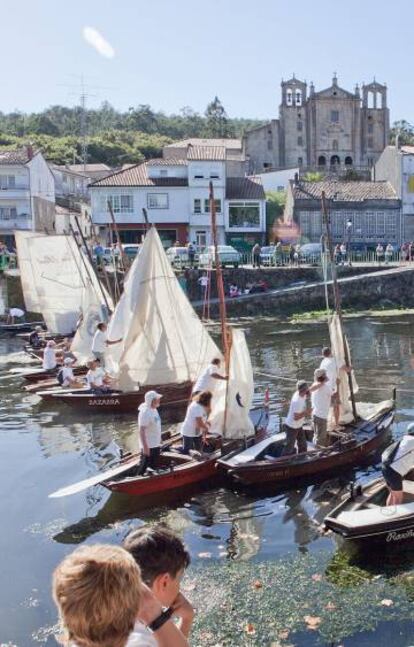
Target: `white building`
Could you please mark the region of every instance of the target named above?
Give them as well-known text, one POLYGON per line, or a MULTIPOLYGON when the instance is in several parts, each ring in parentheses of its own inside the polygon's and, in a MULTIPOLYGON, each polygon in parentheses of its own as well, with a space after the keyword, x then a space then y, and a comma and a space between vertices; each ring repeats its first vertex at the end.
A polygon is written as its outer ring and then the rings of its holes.
POLYGON ((92 178, 83 173, 72 171, 69 167, 53 164, 49 164, 50 168, 54 177, 55 183, 55 195, 59 198, 75 198, 85 200, 89 199, 89 190, 88 186, 91 182, 92 178))
POLYGON ((203 247, 211 243, 211 217, 209 207, 209 183, 213 183, 215 200, 219 244, 233 244, 239 247, 248 246, 264 239, 266 228, 265 195, 259 178, 228 175, 234 166, 234 155, 229 161, 226 146, 210 146, 207 139, 204 145, 187 145, 185 157, 180 150, 179 157, 165 156, 126 169, 91 184, 91 205, 93 222, 100 227, 102 238, 105 239, 111 219, 108 210, 108 200, 112 206, 121 237, 125 242, 138 242, 145 228, 143 209, 147 212, 149 222, 156 225, 166 247, 178 241, 182 244, 191 241, 203 247))
POLYGON ((32 147, 28 146, 27 148, 0 153, 0 239, 8 245, 14 246, 13 230, 53 231, 54 225, 55 203, 55 192, 54 179, 51 171, 43 156, 40 152, 34 153, 32 147))
POLYGON ((401 148, 394 146, 387 146, 383 152, 375 165, 373 173, 375 180, 388 180, 391 184, 396 192, 398 197, 401 201, 402 219, 402 242, 414 241, 414 146, 401 146, 401 148))
POLYGON ((296 174, 299 174, 299 167, 273 171, 267 171, 255 174, 260 178, 265 192, 271 191, 282 192, 287 191, 290 181, 294 179, 296 174))

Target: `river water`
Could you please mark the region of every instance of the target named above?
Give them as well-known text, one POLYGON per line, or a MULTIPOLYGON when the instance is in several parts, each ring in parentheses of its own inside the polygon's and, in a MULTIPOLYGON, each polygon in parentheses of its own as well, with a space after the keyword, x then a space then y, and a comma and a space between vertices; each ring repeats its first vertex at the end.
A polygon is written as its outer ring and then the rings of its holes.
MULTIPOLYGON (((28 365, 19 339, 1 338, 0 343, 0 517, 2 521, 0 537, 1 582, 0 603, 0 645, 55 645, 52 629, 57 617, 49 592, 52 568, 79 542, 119 542, 131 528, 146 521, 162 519, 182 534, 193 556, 194 569, 200 578, 231 561, 235 569, 258 568, 264 562, 285 568, 290 561, 319 559, 324 563, 335 558, 337 545, 332 537, 321 535, 320 524, 353 473, 313 486, 302 487, 285 493, 275 492, 251 496, 222 489, 192 494, 172 505, 144 510, 137 499, 111 494, 100 486, 66 499, 48 499, 48 494, 59 487, 94 474, 115 459, 119 448, 134 449, 136 444, 135 420, 131 417, 81 417, 64 406, 40 404, 38 396, 22 394, 19 370, 28 365)), ((362 400, 377 400, 389 398, 394 385, 398 386, 398 410, 394 433, 398 436, 413 417, 414 393, 412 319, 402 315, 349 320, 346 324, 362 400)), ((276 429, 297 378, 311 379, 314 368, 318 365, 322 345, 327 343, 326 325, 315 323, 282 324, 270 319, 246 319, 233 322, 245 329, 256 375, 257 402, 261 402, 265 386, 270 385, 272 405, 272 426, 276 429)), ((297 628, 285 644, 306 645, 386 645, 392 637, 394 647, 414 645, 414 634, 409 623, 386 616, 364 629, 364 622, 360 626, 361 632, 345 636, 344 640, 327 642, 317 631, 297 628)), ((293 567, 284 580, 285 591, 274 591, 274 597, 294 592, 297 581, 293 567)), ((363 479, 371 478, 379 470, 377 465, 359 471, 356 475, 363 479)), ((203 645, 217 644, 204 633, 203 645)), ((266 644, 251 636, 247 645, 266 644)), ((375 587, 376 578, 381 578, 381 565, 370 586, 375 587)), ((233 644, 246 644, 235 638, 233 644)))

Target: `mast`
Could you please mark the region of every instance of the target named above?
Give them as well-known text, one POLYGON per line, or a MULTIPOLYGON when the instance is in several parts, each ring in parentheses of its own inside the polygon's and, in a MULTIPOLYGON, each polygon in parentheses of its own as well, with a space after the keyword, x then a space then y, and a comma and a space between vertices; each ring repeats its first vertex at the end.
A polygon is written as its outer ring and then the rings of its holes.
POLYGON ((124 253, 121 241, 119 232, 115 218, 111 202, 108 199, 107 206, 111 217, 113 229, 114 229, 119 250, 122 268, 125 273, 127 269, 126 255, 124 253))
MULTIPOLYGON (((326 232, 326 239, 329 255, 331 269, 335 311, 338 317, 344 353, 345 364, 348 369, 351 367, 348 347, 344 331, 342 314, 341 299, 337 277, 336 266, 334 260, 334 254, 330 228, 330 218, 327 206, 325 191, 322 191, 321 201, 322 203, 322 217, 326 232)), ((357 417, 356 405, 351 373, 350 370, 347 375, 353 416, 355 421, 357 417)))
MULTIPOLYGON (((93 270, 100 289, 102 294, 103 299, 109 315, 111 313, 111 309, 108 302, 107 297, 100 280, 95 268, 91 254, 81 228, 78 217, 79 216, 75 215, 75 222, 89 261, 93 270)), ((72 226, 71 228, 73 237, 76 243, 77 243, 75 235, 72 226)), ((82 251, 80 248, 80 254, 82 259, 82 251)), ((80 246, 78 244, 78 249, 80 246)), ((89 276, 89 270, 88 273, 89 276)))

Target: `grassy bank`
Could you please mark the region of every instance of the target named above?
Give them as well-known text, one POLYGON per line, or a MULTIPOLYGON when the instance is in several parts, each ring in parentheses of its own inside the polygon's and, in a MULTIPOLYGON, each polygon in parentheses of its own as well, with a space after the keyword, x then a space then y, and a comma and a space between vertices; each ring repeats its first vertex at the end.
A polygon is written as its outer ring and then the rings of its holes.
MULTIPOLYGON (((414 315, 414 308, 405 308, 402 306, 398 307, 393 304, 388 307, 375 308, 369 309, 360 309, 346 308, 342 310, 343 317, 348 319, 366 317, 375 317, 379 318, 384 317, 391 317, 399 315, 414 315)), ((316 310, 302 313, 295 313, 288 318, 290 323, 306 323, 325 322, 327 314, 325 310, 316 310)))

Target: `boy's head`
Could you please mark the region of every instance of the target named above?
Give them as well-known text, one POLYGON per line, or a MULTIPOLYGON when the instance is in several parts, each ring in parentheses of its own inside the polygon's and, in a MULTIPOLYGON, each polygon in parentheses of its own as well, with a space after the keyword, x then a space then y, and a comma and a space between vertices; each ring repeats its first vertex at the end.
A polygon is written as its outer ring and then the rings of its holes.
POLYGON ((124 540, 123 547, 131 553, 141 570, 142 579, 152 590, 155 596, 163 606, 170 606, 179 594, 181 581, 184 571, 190 563, 190 556, 181 540, 164 524, 158 524, 153 526, 147 525, 132 531, 124 540))
POLYGON ((139 567, 128 552, 118 546, 92 545, 79 548, 65 558, 58 566, 53 575, 53 597, 58 608, 62 622, 67 632, 69 641, 83 647, 124 647, 133 628, 139 608, 142 584, 139 567))

